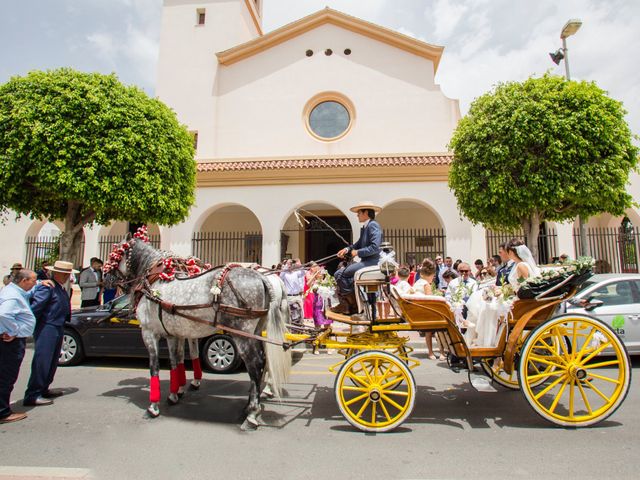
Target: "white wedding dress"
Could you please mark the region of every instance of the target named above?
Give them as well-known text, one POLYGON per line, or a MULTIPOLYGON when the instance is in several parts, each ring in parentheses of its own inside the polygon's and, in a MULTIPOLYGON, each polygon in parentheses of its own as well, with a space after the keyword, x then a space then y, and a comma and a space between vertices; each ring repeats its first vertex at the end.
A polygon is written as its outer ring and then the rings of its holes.
MULTIPOLYGON (((479 290, 471 295, 466 304, 468 310, 467 319, 473 326, 469 327, 465 335, 465 339, 470 347, 493 347, 497 346, 500 319, 506 317, 511 309, 510 305, 495 297, 488 300, 483 299, 483 290, 479 290)), ((540 271, 527 247, 523 245, 516 247, 517 254, 522 261, 515 264, 510 273, 508 279, 509 283, 516 293, 520 286, 518 270, 519 265, 524 265, 528 272, 527 278, 539 275, 540 271)))

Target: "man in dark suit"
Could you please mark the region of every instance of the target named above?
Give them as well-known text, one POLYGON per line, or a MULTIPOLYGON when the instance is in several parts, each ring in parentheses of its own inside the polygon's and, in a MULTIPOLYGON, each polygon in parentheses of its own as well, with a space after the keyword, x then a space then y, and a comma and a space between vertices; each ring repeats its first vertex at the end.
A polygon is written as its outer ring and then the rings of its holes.
POLYGON ((507 243, 509 242, 504 242, 499 246, 499 250, 498 254, 503 263, 501 265, 497 270, 496 275, 496 286, 500 286, 509 282, 508 279, 510 273, 514 265, 513 261, 509 259, 507 252, 507 243))
POLYGON ((34 333, 35 349, 31 369, 31 374, 23 402, 24 406, 39 406, 53 403, 52 398, 61 395, 61 391, 52 390, 48 389, 54 379, 62 344, 64 323, 70 318, 71 312, 70 298, 64 286, 72 273, 78 273, 71 262, 61 261, 56 261, 53 267, 47 267, 51 274, 54 284, 53 288, 39 285, 35 288, 31 302, 31 307, 36 318, 36 325, 34 333))
POLYGON ((381 245, 383 238, 382 229, 375 219, 375 215, 381 211, 380 207, 376 206, 371 202, 362 202, 349 209, 358 215, 359 222, 363 224, 358 241, 338 252, 338 257, 343 258, 349 256, 354 257, 358 256, 360 261, 347 266, 342 272, 337 281, 340 304, 330 310, 335 313, 350 314, 356 313, 357 307, 354 286, 354 276, 357 271, 367 266, 377 265, 380 257, 381 245))

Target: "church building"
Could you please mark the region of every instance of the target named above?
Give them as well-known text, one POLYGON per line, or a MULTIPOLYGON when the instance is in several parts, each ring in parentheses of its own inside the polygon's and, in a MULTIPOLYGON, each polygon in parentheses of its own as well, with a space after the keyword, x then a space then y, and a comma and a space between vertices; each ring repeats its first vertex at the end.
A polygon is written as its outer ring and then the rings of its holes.
MULTIPOLYGON (((319 259, 334 253, 359 234, 357 219, 348 209, 361 201, 370 201, 383 208, 377 218, 402 263, 416 263, 439 254, 471 261, 497 253, 497 244, 507 236, 473 225, 461 216, 447 180, 452 154, 446 147, 461 116, 458 100, 446 97, 436 79, 444 48, 327 8, 270 32, 262 32, 263 0, 163 0, 156 96, 173 109, 193 135, 198 165, 196 202, 184 223, 171 227, 151 225, 149 230, 156 245, 180 255, 194 255, 215 264, 231 261, 254 261, 270 267, 284 258, 319 259)), ((21 239, 0 254, 3 267, 21 259, 30 268, 43 252, 38 239, 44 223, 25 219, 1 227, 0 236, 21 239)), ((135 226, 121 222, 85 229, 84 253, 75 263, 86 265, 92 256, 105 258, 110 246, 135 226)), ((563 253, 575 256, 573 225, 545 224, 540 246, 543 262, 563 253)), ((604 215, 590 220, 589 227, 621 229, 624 219, 604 215)), ((637 211, 630 210, 624 221, 640 226, 637 211)))

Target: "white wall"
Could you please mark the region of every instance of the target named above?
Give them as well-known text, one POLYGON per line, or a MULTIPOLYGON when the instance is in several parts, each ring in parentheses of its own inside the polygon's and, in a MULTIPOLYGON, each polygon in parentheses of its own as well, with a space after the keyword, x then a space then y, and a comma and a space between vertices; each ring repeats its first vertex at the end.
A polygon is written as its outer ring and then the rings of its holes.
MULTIPOLYGON (((459 118, 458 102, 447 98, 434 83, 433 63, 426 59, 333 25, 326 24, 279 45, 229 66, 220 66, 218 73, 216 122, 213 131, 200 131, 200 137, 214 135, 214 157, 255 157, 444 151, 459 118), (336 91, 348 97, 355 105, 355 119, 351 131, 340 140, 328 143, 316 139, 307 133, 302 112, 309 99, 324 91, 336 91), (329 47, 335 52, 329 57, 323 53, 329 47), (304 55, 308 48, 315 52, 311 58, 304 55), (348 57, 342 52, 349 47, 353 52, 348 57)), ((207 158, 200 150, 198 158, 207 158)))

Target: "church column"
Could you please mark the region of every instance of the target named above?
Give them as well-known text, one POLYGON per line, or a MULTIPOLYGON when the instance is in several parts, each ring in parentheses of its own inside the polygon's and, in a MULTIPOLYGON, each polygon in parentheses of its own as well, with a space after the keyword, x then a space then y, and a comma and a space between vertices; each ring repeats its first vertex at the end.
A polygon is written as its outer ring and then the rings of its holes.
POLYGON ((557 235, 557 252, 558 256, 562 255, 563 253, 569 255, 570 258, 575 258, 576 256, 573 239, 573 222, 566 223, 556 223, 555 227, 557 235))

